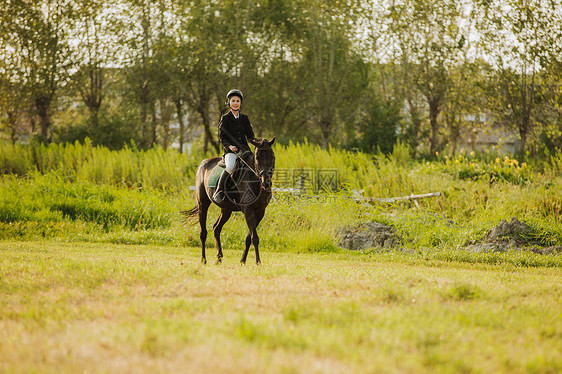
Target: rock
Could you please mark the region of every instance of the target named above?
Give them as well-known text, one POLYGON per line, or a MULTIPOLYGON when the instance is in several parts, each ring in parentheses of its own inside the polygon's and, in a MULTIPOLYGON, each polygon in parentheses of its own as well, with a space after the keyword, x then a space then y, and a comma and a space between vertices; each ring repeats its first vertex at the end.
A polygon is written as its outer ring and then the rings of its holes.
MULTIPOLYGON (((520 222, 517 218, 513 217, 509 223, 504 219, 496 226, 490 230, 487 234, 487 241, 495 241, 509 239, 516 242, 520 238, 529 234, 531 231, 530 227, 524 223, 520 222)), ((515 242, 510 244, 516 244, 515 242)))
POLYGON ((505 252, 510 248, 509 245, 502 243, 489 243, 485 242, 478 244, 470 245, 464 248, 466 250, 470 252, 477 253, 484 253, 501 252, 505 252))
POLYGON ((537 247, 532 247, 531 250, 532 251, 536 253, 544 255, 549 254, 553 254, 557 255, 562 253, 562 246, 552 246, 548 247, 543 247, 545 248, 537 247))
POLYGON ((469 245, 463 249, 472 252, 484 253, 489 252, 505 252, 509 250, 525 250, 534 252, 540 254, 557 254, 562 253, 562 246, 542 247, 539 241, 533 239, 533 231, 531 227, 523 222, 514 217, 509 223, 504 219, 497 225, 488 231, 487 235, 478 243, 469 245))
POLYGON ((370 248, 383 248, 388 249, 400 245, 402 241, 394 228, 375 222, 366 222, 355 226, 342 228, 337 231, 337 242, 339 246, 351 250, 364 250, 370 248))

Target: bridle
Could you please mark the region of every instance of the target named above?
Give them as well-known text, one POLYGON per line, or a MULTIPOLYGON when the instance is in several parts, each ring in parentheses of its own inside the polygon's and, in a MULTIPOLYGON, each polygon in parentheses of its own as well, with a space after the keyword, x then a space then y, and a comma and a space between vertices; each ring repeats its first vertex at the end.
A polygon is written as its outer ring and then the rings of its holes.
MULTIPOLYGON (((271 171, 272 173, 274 169, 274 167, 270 167, 266 169, 260 171, 257 162, 257 151, 258 153, 260 149, 258 148, 256 153, 255 162, 255 167, 258 172, 258 175, 259 177, 264 176, 262 175, 271 171)), ((263 150, 269 150, 272 152, 273 152, 271 148, 261 149, 263 150)))
POLYGON ((261 149, 257 148, 256 149, 256 153, 254 158, 254 162, 255 164, 253 169, 241 156, 241 153, 237 153, 238 158, 242 161, 242 163, 248 167, 252 172, 255 175, 260 179, 261 179, 263 175, 268 173, 273 174, 274 168, 275 167, 271 167, 260 171, 257 162, 257 153, 261 149))

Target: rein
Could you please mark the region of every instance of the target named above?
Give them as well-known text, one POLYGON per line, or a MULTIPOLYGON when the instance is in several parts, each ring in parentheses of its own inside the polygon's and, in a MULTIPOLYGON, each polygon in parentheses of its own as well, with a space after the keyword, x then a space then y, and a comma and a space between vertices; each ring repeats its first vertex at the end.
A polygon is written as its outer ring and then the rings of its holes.
POLYGON ((259 174, 247 163, 246 162, 241 155, 243 153, 236 153, 236 154, 240 160, 241 161, 259 178, 260 176, 260 174, 259 174))

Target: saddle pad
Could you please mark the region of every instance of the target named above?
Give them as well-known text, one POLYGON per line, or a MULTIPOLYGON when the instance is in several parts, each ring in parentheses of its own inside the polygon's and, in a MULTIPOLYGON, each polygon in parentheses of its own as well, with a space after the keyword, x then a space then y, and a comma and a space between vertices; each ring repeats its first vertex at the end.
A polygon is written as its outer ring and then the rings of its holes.
POLYGON ((212 188, 216 188, 217 186, 218 180, 220 176, 225 169, 225 167, 221 167, 219 164, 212 169, 208 179, 208 186, 212 188))
MULTIPOLYGON (((207 185, 212 188, 216 188, 219 180, 220 176, 225 169, 226 168, 222 160, 212 169, 208 179, 207 185)), ((229 187, 228 185, 233 183, 226 183, 227 185, 227 190, 233 190, 240 182, 244 173, 238 173, 238 176, 235 182, 234 181, 235 185, 229 187)), ((247 160, 253 154, 250 152, 245 152, 242 156, 247 160)), ((236 168, 240 168, 240 161, 241 160, 237 159, 236 164, 236 168)))

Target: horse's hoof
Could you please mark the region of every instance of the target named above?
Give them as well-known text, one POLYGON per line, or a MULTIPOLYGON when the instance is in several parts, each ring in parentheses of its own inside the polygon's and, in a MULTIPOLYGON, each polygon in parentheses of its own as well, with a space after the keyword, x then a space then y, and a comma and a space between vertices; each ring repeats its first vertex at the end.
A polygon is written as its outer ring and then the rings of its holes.
POLYGON ((202 264, 205 265, 206 265, 207 261, 206 262, 206 258, 202 258, 201 261, 202 264))
POLYGON ((215 264, 215 265, 219 265, 222 264, 222 259, 218 259, 215 264))
POLYGON ((240 265, 243 266, 247 265, 246 264, 246 262, 244 261, 240 261, 240 265))

